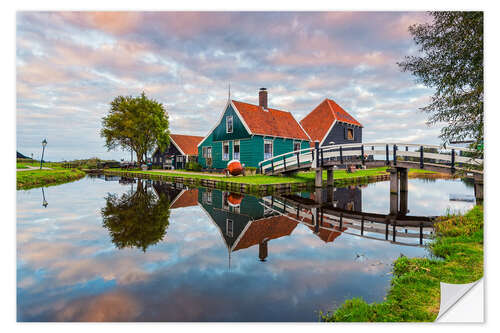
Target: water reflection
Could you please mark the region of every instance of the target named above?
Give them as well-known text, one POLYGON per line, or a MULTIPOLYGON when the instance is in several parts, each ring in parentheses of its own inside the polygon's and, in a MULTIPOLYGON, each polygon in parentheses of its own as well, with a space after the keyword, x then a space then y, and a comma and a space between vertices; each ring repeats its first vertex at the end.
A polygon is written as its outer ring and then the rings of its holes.
POLYGON ((164 238, 169 222, 170 211, 169 210, 170 204, 169 197, 162 192, 154 192, 148 184, 144 185, 144 181, 138 179, 136 189, 125 193, 120 196, 110 192, 105 199, 106 201, 105 206, 101 210, 103 225, 109 232, 112 242, 120 249, 127 247, 134 247, 142 249, 145 252, 148 247, 159 242, 164 238))
MULTIPOLYGON (((324 222, 323 226, 334 229, 316 232, 313 221, 299 221, 263 205, 264 199, 206 188, 187 188, 182 185, 111 177, 93 178, 87 177, 81 180, 44 189, 52 204, 44 208, 40 207, 40 189, 17 192, 17 315, 18 321, 316 321, 319 310, 332 310, 347 298, 362 297, 369 302, 382 301, 389 286, 391 263, 402 254, 412 257, 426 255, 426 249, 359 237, 360 230, 346 224, 324 222)), ((410 179, 409 208, 413 215, 438 215, 450 207, 467 208, 473 204, 448 202, 449 193, 471 194, 472 190, 459 182, 447 181, 430 184, 410 179)), ((362 187, 341 188, 333 197, 339 209, 387 214, 389 207, 387 198, 388 184, 383 182, 362 187)), ((316 193, 301 193, 304 199, 317 200, 316 193)), ((364 235, 370 235, 369 229, 365 225, 364 235)))

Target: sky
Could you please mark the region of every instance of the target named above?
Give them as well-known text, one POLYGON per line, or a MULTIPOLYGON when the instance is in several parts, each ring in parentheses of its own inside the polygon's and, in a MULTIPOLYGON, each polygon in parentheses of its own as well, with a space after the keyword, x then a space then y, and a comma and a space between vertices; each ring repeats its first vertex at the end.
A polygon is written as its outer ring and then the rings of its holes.
POLYGON ((171 133, 205 136, 217 121, 227 101, 229 82, 233 99, 258 105, 258 89, 265 86, 269 91, 269 107, 292 112, 298 122, 326 98, 331 98, 364 125, 363 142, 388 141, 439 144, 440 125, 429 127, 426 123, 427 115, 418 109, 428 104, 434 91, 418 83, 411 74, 402 72, 396 64, 406 56, 418 54, 418 49, 407 30, 409 25, 431 21, 425 12, 30 12, 17 12, 16 23, 16 92, 17 150, 25 155, 40 158, 42 139, 48 140, 45 159, 53 161, 95 157, 107 159, 130 159, 130 153, 119 150, 108 152, 100 135, 101 119, 108 112, 110 102, 118 95, 137 96, 143 91, 151 98, 163 103, 169 115, 171 133))

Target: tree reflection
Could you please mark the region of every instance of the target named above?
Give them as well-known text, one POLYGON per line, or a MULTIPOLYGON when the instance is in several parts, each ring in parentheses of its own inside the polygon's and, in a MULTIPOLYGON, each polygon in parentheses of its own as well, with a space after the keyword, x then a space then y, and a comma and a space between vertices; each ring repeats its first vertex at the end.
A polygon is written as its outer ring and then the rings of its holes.
POLYGON ((138 180, 136 192, 125 193, 120 197, 115 194, 109 194, 106 198, 106 206, 100 210, 103 218, 103 226, 108 229, 113 243, 120 249, 128 247, 135 247, 140 248, 145 252, 148 247, 157 243, 164 238, 168 226, 170 213, 169 208, 170 203, 166 195, 149 190, 145 187, 142 180, 138 180))

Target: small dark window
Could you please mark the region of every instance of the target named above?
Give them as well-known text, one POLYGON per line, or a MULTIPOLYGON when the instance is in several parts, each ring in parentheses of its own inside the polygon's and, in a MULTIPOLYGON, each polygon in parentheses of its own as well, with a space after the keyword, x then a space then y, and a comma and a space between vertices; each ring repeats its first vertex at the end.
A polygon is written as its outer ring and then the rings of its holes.
POLYGON ((354 129, 352 128, 348 128, 347 131, 347 139, 350 140, 354 140, 354 129))
POLYGON ((299 151, 301 148, 301 143, 299 142, 294 142, 294 149, 292 150, 297 151, 299 151))

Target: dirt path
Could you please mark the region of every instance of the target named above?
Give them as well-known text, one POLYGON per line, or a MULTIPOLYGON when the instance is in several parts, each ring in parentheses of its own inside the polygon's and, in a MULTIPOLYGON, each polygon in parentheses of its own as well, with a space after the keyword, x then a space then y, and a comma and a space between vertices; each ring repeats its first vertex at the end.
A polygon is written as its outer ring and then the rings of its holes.
MULTIPOLYGON (((16 172, 23 171, 28 171, 37 170, 41 169, 39 167, 27 166, 27 168, 23 169, 16 169, 16 172)), ((43 167, 42 170, 52 170, 52 168, 43 167)))

